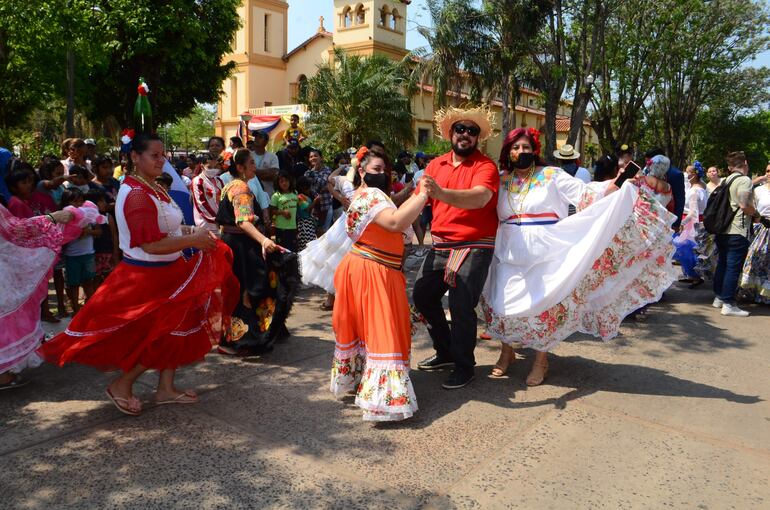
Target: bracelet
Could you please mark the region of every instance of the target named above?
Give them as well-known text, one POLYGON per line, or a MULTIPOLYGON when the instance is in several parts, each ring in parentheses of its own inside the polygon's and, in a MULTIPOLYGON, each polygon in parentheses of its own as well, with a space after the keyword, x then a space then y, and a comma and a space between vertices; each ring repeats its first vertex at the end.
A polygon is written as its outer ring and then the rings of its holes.
POLYGON ((52 215, 52 214, 49 213, 44 216, 48 217, 53 224, 58 224, 52 215))

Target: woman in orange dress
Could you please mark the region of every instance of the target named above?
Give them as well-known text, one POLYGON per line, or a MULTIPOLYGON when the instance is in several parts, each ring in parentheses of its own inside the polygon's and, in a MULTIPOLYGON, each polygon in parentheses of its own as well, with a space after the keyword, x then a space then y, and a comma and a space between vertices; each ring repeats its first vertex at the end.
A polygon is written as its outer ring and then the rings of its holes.
POLYGON ((405 278, 401 268, 405 231, 411 232, 410 226, 419 214, 428 199, 425 192, 412 196, 397 209, 388 196, 391 179, 391 168, 386 156, 362 148, 357 155, 357 172, 355 184, 360 184, 348 210, 347 233, 354 243, 351 250, 342 260, 335 273, 334 283, 337 294, 332 318, 336 341, 331 377, 331 391, 337 396, 352 392, 356 394, 356 404, 364 410, 363 419, 371 421, 394 421, 410 418, 417 409, 416 399, 409 375, 411 328, 405 278))

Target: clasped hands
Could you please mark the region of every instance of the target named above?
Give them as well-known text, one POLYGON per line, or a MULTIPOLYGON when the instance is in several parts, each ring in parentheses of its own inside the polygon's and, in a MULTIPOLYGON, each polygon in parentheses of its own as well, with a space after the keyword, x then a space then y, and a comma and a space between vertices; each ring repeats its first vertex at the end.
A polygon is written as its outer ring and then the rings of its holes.
POLYGON ((421 194, 427 195, 427 196, 436 200, 442 201, 444 194, 444 190, 434 179, 434 178, 428 175, 423 175, 421 182, 421 194))

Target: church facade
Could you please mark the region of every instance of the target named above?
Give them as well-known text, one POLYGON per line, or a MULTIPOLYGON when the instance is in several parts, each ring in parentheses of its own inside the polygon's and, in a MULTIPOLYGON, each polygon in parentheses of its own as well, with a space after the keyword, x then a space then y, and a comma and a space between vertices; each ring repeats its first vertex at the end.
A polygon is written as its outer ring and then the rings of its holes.
MULTIPOLYGON (((268 129, 272 139, 280 138, 289 115, 296 113, 301 116, 307 111, 297 100, 303 80, 313 76, 318 66, 332 58, 334 49, 341 48, 351 53, 362 55, 380 54, 399 60, 408 54, 406 47, 406 29, 409 0, 334 0, 334 13, 331 32, 324 25, 329 22, 321 17, 316 32, 294 49, 287 49, 288 2, 281 0, 244 0, 239 10, 243 25, 236 34, 231 53, 223 57, 223 61, 234 61, 237 67, 232 76, 223 83, 223 96, 218 104, 215 128, 217 135, 228 137, 242 132, 242 127, 268 129)), ((420 145, 434 137, 432 88, 426 85, 412 100, 414 145, 420 145)), ((516 105, 516 125, 542 128, 545 116, 538 92, 523 89, 516 105)), ((569 129, 570 104, 565 101, 560 106, 557 121, 557 147, 564 143, 569 129)), ((575 145, 582 152, 599 141, 586 121, 581 137, 575 145)), ((484 150, 496 159, 502 142, 502 135, 487 140, 484 150)), ((494 100, 491 106, 496 115, 496 127, 499 131, 501 104, 494 100)), ((461 103, 464 98, 452 98, 461 103)))

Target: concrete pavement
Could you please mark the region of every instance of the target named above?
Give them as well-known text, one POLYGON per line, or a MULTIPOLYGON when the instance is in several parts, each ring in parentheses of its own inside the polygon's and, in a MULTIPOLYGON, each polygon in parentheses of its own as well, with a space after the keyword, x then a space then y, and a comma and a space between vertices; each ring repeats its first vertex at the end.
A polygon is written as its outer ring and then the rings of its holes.
MULTIPOLYGON (((200 404, 151 407, 139 418, 122 416, 107 400, 103 392, 110 376, 85 367, 42 367, 25 374, 34 381, 25 388, 0 394, 0 508, 661 508, 770 508, 770 307, 750 306, 751 318, 725 318, 710 306, 711 292, 674 288, 649 311, 647 320, 624 325, 621 337, 607 344, 578 335, 560 347, 551 358, 551 373, 543 386, 530 389, 523 385, 533 354, 523 350, 506 379, 494 380, 486 377, 497 358, 497 344, 481 341, 477 350, 477 379, 468 387, 450 392, 439 387, 448 373, 411 372, 420 409, 413 419, 394 424, 366 424, 351 399, 333 400, 328 390, 333 341, 329 313, 318 310, 322 294, 303 290, 288 325, 294 336, 261 359, 241 360, 210 354, 205 363, 180 370, 180 385, 194 387, 202 394, 200 404)), ((414 340, 413 360, 418 361, 432 352, 426 332, 420 330, 414 340)), ((149 400, 156 376, 143 376, 138 390, 149 400)))

